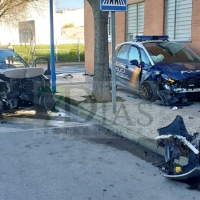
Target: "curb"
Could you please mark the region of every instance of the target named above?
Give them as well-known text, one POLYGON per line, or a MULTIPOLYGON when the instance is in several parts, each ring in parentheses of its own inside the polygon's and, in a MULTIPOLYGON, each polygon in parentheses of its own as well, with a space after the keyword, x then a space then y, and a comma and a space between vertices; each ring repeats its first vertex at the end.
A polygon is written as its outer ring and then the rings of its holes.
POLYGON ((55 98, 56 102, 59 102, 59 105, 56 105, 64 110, 65 110, 81 117, 88 121, 90 121, 111 131, 117 134, 118 135, 128 139, 146 148, 151 151, 160 155, 164 157, 165 155, 165 149, 162 147, 157 145, 157 142, 149 138, 145 137, 141 137, 138 133, 132 134, 130 134, 134 131, 130 129, 122 126, 113 122, 102 117, 92 113, 77 106, 67 103, 60 99, 56 97, 55 98))
POLYGON ((85 65, 85 62, 81 62, 83 61, 79 62, 57 62, 55 63, 56 67, 63 66, 67 66, 80 65, 85 65))

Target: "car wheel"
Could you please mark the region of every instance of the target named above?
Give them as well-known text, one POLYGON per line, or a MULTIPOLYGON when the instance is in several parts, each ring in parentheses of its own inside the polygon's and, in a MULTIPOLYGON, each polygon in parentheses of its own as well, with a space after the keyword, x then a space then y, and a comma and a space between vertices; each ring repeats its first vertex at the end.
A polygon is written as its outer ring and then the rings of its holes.
POLYGON ((38 104, 34 104, 35 111, 38 113, 46 113, 47 111, 47 109, 43 106, 38 104))
POLYGON ((52 111, 54 112, 55 110, 56 112, 55 105, 56 107, 56 103, 54 99, 52 94, 50 93, 45 93, 41 95, 39 99, 39 103, 37 104, 36 102, 35 106, 35 110, 39 112, 52 111))
POLYGON ((56 104, 52 94, 50 93, 45 93, 41 95, 40 98, 39 103, 40 101, 40 105, 44 105, 44 108, 46 108, 46 110, 50 111, 54 111, 55 109, 56 104))
POLYGON ((143 82, 140 86, 139 92, 141 97, 144 99, 148 100, 149 101, 153 102, 158 99, 159 99, 159 97, 157 93, 159 90, 159 89, 158 85, 154 82, 148 81, 144 81, 146 82, 143 82))
POLYGON ((44 105, 47 110, 51 111, 55 111, 56 102, 55 101, 52 94, 46 94, 44 98, 44 105))

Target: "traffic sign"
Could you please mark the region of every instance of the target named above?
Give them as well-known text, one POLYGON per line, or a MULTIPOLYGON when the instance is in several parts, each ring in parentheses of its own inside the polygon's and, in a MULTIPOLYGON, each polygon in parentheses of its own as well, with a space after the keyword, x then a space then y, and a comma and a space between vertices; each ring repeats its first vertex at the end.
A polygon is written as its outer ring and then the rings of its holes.
POLYGON ((119 12, 127 11, 127 0, 100 0, 100 9, 103 11, 121 11, 119 12))
POLYGON ((31 43, 29 42, 35 38, 35 21, 33 20, 29 20, 31 21, 22 21, 18 23, 19 31, 19 42, 22 43, 31 43))

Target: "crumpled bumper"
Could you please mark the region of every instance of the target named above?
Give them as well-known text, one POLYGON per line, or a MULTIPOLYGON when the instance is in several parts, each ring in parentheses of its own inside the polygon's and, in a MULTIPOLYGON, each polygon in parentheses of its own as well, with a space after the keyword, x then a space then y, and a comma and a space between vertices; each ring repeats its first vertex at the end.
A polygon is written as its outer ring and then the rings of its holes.
POLYGON ((168 90, 162 90, 158 92, 158 96, 159 96, 161 100, 157 100, 156 103, 163 105, 169 106, 167 105, 173 105, 177 103, 182 105, 186 105, 188 104, 188 100, 185 93, 173 93, 172 91, 168 90))

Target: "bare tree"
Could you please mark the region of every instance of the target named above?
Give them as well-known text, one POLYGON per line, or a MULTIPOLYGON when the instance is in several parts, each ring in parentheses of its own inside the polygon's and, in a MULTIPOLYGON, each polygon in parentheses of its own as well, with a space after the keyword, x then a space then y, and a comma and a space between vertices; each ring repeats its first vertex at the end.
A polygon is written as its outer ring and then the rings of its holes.
POLYGON ((0 22, 5 22, 7 26, 13 27, 17 26, 19 21, 23 21, 27 19, 32 11, 35 10, 39 13, 42 13, 42 9, 45 2, 45 1, 48 2, 48 0, 0 0, 0 22))
POLYGON ((98 102, 103 102, 110 101, 111 99, 110 87, 109 74, 109 65, 108 44, 108 33, 107 29, 108 19, 108 12, 104 12, 100 10, 100 1, 98 0, 87 0, 91 6, 93 10, 95 29, 95 42, 94 63, 94 72, 93 83, 93 87, 92 91, 93 95, 97 101, 98 102))

